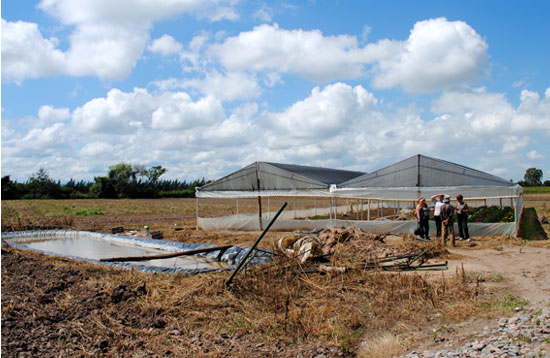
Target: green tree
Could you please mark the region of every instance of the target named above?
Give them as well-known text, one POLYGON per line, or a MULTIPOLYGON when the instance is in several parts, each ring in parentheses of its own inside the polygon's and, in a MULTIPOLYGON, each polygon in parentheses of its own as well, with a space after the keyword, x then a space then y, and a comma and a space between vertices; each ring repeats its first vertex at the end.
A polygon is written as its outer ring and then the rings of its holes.
POLYGON ((123 162, 110 166, 108 176, 111 183, 115 191, 119 197, 128 197, 129 192, 130 188, 130 183, 136 181, 136 176, 138 173, 131 165, 123 162))
POLYGON ((59 183, 55 183, 50 177, 49 174, 45 168, 40 168, 36 173, 30 176, 27 185, 29 192, 28 196, 32 198, 57 198, 61 196, 61 186, 59 183))
POLYGON ((543 174, 542 170, 535 168, 530 168, 528 169, 527 169, 524 176, 524 180, 527 186, 541 186, 542 184, 542 180, 543 174))
POLYGON ((19 199, 19 195, 17 190, 17 186, 15 182, 11 181, 10 177, 11 176, 7 175, 1 178, 1 186, 2 200, 10 200, 19 199))
POLYGON ((110 178, 105 176, 101 177, 94 177, 94 184, 90 188, 90 193, 93 197, 100 198, 116 198, 117 194, 114 187, 111 182, 110 178))
POLYGON ((147 177, 148 181, 148 182, 153 184, 157 182, 160 177, 161 176, 165 173, 166 173, 167 169, 159 165, 160 166, 154 166, 149 169, 145 170, 144 169, 143 175, 147 177))

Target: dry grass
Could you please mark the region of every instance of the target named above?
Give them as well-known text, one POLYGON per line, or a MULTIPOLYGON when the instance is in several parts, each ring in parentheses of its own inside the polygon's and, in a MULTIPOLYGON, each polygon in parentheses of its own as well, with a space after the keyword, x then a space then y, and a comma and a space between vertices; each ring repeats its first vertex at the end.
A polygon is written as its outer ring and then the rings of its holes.
MULTIPOLYGON (((48 305, 52 312, 65 312, 79 306, 87 307, 98 297, 111 298, 118 291, 135 292, 145 283, 146 294, 121 303, 101 301, 77 318, 63 323, 72 334, 81 334, 74 348, 79 356, 97 355, 102 342, 114 342, 107 349, 113 354, 131 355, 137 352, 152 356, 191 356, 208 352, 210 356, 245 355, 258 344, 290 346, 320 342, 339 347, 342 352, 356 353, 361 357, 382 357, 413 347, 414 341, 398 338, 410 336, 411 327, 429 328, 427 323, 450 324, 497 309, 480 286, 478 278, 463 271, 432 273, 391 273, 355 269, 346 273, 322 274, 293 260, 277 257, 271 265, 252 268, 237 276, 230 290, 225 287, 229 272, 192 276, 177 274, 151 274, 117 269, 15 250, 16 254, 42 265, 51 265, 60 270, 80 277, 72 288, 65 290, 48 305), (427 320, 437 314, 437 322, 427 320)), ((65 228, 94 228, 105 231, 116 225, 139 226, 156 217, 155 225, 171 240, 220 244, 250 244, 258 234, 253 232, 213 232, 194 229, 195 199, 164 199, 160 200, 108 200, 34 201, 2 202, 2 225, 47 225, 49 220, 65 228), (102 209, 105 214, 97 217, 80 217, 69 214, 77 209, 102 209), (174 225, 185 229, 176 231, 174 225)), ((529 243, 512 237, 477 237, 471 249, 526 245, 550 247, 548 242, 529 243)), ((404 250, 428 249, 431 256, 444 260, 452 257, 445 249, 432 244, 419 243, 409 237, 398 245, 404 250)), ((41 312, 45 306, 34 301, 24 302, 31 291, 41 298, 57 282, 51 282, 44 288, 24 292, 14 299, 33 312, 41 312)), ((201 215, 215 214, 227 209, 225 202, 213 200, 200 206, 201 215)), ((361 259, 339 255, 331 257, 332 264, 361 268, 361 259)), ((269 232, 262 245, 269 248, 280 234, 269 232)), ((14 307, 14 303, 3 299, 2 318, 14 307)), ((547 202, 538 202, 537 210, 549 214, 547 202)), ((251 209, 258 203, 252 201, 248 204, 240 203, 240 211, 251 209)), ((10 280, 10 274, 2 271, 2 286, 10 280)))
POLYGON ((361 343, 357 352, 357 358, 369 358, 373 357, 382 358, 390 358, 394 356, 399 354, 403 349, 404 345, 400 337, 388 332, 387 332, 369 340, 361 343))
POLYGON ((356 271, 345 274, 327 275, 308 273, 307 267, 282 259, 266 268, 258 267, 250 270, 236 279, 231 289, 224 288, 227 273, 189 277, 174 275, 159 275, 152 281, 150 275, 133 273, 111 276, 113 286, 124 284, 129 287, 136 287, 146 280, 149 294, 137 304, 141 314, 161 309, 169 325, 174 326, 188 334, 197 330, 209 336, 220 334, 239 337, 244 336, 255 341, 278 339, 290 344, 302 344, 321 339, 332 343, 349 352, 354 351, 363 336, 368 332, 395 329, 397 322, 414 323, 429 312, 438 311, 456 314, 464 311, 465 307, 474 305, 479 294, 477 285, 463 273, 450 277, 443 277, 433 280, 417 274, 389 274, 380 272, 356 271))
MULTIPOLYGON (((301 265, 296 261, 280 257, 267 266, 253 268, 237 276, 231 289, 225 287, 228 272, 193 276, 178 274, 150 274, 109 268, 62 258, 56 258, 15 250, 18 254, 65 271, 76 271, 85 279, 78 283, 79 290, 65 292, 62 299, 55 299, 50 309, 59 312, 83 303, 79 291, 99 290, 104 297, 111 297, 122 287, 127 292, 134 292, 145 284, 147 293, 121 305, 108 304, 85 314, 80 322, 68 322, 71 329, 78 329, 75 325, 82 325, 88 336, 77 350, 83 352, 103 340, 113 341, 122 352, 135 350, 136 338, 145 333, 141 344, 156 355, 168 350, 177 355, 187 355, 197 353, 193 339, 208 340, 221 336, 248 342, 280 342, 288 346, 322 342, 339 347, 343 352, 371 352, 377 346, 389 352, 390 336, 404 334, 408 328, 424 321, 426 316, 439 312, 451 322, 460 319, 476 311, 481 292, 475 280, 463 272, 431 275, 412 273, 403 274, 360 270, 353 270, 344 274, 323 274, 310 271, 311 267, 301 265), (359 344, 374 332, 388 332, 388 336, 366 347, 359 344)), ((402 346, 393 342, 395 350, 402 346)), ((3 306, 3 316, 9 306, 3 306)))

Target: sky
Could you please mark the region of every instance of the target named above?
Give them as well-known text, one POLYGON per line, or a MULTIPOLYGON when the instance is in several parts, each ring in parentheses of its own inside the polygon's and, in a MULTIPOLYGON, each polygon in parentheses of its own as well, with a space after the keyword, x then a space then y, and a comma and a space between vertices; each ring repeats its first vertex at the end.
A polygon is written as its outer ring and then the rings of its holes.
POLYGON ((163 179, 216 179, 257 160, 371 172, 417 154, 443 159, 515 181, 522 180, 527 168, 543 169, 543 180, 550 180, 550 21, 549 1, 348 1, 132 0, 78 0, 6 1, 1 1, 1 174, 23 182, 43 167, 54 180, 87 179, 106 175, 110 166, 122 162, 149 167, 160 165, 168 169, 163 179))

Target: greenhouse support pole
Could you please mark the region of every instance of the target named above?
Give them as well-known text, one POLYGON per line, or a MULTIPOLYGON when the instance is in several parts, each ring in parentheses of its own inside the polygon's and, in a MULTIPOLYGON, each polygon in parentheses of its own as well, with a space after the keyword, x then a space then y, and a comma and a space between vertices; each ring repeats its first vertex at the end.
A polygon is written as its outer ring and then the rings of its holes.
POLYGON ((317 197, 314 198, 315 208, 315 216, 319 215, 317 213, 317 197))
POLYGON ((196 226, 196 230, 200 229, 198 227, 199 211, 199 199, 197 196, 196 201, 196 221, 197 225, 196 226))
POLYGON ((518 217, 518 211, 516 203, 517 205, 517 199, 514 198, 514 220, 516 224, 516 228, 517 227, 519 222, 518 217))
POLYGON ((367 221, 370 221, 371 204, 371 199, 369 197, 368 202, 368 206, 367 221))
POLYGON ((296 219, 296 197, 293 197, 293 211, 294 219, 296 219))
POLYGON ((360 207, 361 211, 360 220, 363 221, 363 201, 361 198, 360 203, 360 207))
POLYGON ((258 208, 259 226, 260 230, 263 230, 262 219, 262 205, 261 196, 258 196, 258 208))
POLYGON ((236 201, 236 205, 237 217, 239 217, 239 198, 237 198, 236 201))

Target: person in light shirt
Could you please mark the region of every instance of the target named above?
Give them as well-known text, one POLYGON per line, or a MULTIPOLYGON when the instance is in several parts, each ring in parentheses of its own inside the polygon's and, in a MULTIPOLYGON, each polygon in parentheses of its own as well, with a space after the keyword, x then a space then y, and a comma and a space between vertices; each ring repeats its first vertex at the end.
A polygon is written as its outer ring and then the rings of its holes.
POLYGON ((436 227, 436 238, 437 238, 441 237, 442 229, 442 221, 440 215, 440 211, 443 204, 444 197, 447 196, 444 194, 436 194, 431 197, 431 200, 434 204, 434 219, 436 227))

